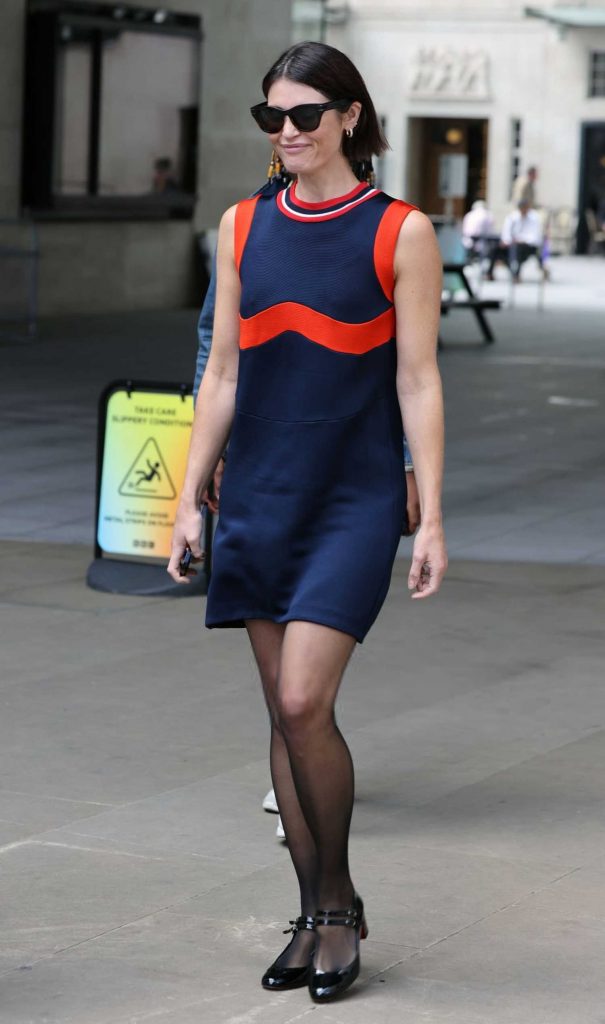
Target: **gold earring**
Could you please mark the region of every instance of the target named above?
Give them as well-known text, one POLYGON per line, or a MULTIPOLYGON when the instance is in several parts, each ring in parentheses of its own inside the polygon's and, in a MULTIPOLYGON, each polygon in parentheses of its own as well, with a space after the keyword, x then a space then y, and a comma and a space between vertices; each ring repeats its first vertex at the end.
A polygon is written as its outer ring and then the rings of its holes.
POLYGON ((273 149, 267 175, 268 179, 270 180, 281 175, 283 169, 281 161, 275 150, 273 149))

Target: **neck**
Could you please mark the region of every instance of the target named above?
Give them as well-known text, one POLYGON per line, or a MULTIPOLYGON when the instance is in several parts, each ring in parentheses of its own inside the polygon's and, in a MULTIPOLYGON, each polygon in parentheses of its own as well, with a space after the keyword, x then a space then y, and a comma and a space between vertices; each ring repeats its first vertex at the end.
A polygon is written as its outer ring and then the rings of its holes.
POLYGON ((359 184, 348 162, 344 158, 340 158, 337 162, 333 162, 311 173, 300 173, 297 177, 296 192, 299 198, 306 202, 324 202, 347 194, 359 184))

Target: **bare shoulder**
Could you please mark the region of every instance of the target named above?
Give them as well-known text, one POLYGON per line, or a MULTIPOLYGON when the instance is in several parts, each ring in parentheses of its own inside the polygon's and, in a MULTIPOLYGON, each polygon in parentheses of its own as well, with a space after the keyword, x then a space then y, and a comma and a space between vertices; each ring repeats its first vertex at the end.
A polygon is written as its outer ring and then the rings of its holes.
POLYGON ((226 231, 233 230, 235 222, 235 218, 238 204, 235 204, 230 207, 222 214, 219 227, 219 231, 225 232, 226 231))
POLYGON ((227 209, 222 215, 219 225, 218 238, 218 252, 220 260, 222 254, 228 255, 233 260, 234 248, 235 220, 237 203, 227 209))
POLYGON ((424 242, 430 244, 436 241, 436 235, 433 225, 428 216, 419 210, 412 209, 403 222, 400 232, 398 241, 403 243, 404 245, 410 242, 416 244, 424 242))
POLYGON ((412 210, 405 219, 400 229, 395 252, 395 267, 398 271, 412 262, 417 266, 441 266, 441 256, 434 227, 428 216, 419 210, 412 210))

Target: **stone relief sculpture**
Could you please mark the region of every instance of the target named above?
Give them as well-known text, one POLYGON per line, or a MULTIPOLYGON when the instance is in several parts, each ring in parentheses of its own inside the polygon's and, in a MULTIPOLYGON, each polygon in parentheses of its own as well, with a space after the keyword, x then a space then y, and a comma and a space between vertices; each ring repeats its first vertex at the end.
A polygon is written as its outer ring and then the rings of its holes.
POLYGON ((488 57, 486 51, 458 51, 448 48, 422 48, 417 53, 412 63, 410 82, 410 94, 412 98, 425 99, 429 98, 481 100, 490 99, 488 74, 489 70, 488 57))

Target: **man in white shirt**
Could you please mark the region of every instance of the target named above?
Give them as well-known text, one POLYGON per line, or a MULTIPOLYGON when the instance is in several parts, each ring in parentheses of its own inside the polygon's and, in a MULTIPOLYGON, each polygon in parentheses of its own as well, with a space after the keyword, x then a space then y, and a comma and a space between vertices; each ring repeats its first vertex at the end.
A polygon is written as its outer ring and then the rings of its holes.
POLYGON ((492 254, 498 243, 498 236, 493 215, 484 200, 475 200, 471 208, 465 215, 462 222, 462 242, 467 251, 469 258, 478 257, 482 264, 486 259, 491 261, 492 254))
POLYGON ((544 266, 542 257, 543 235, 542 221, 539 214, 530 208, 528 200, 521 200, 518 205, 518 209, 506 216, 501 233, 501 245, 507 248, 509 266, 515 282, 519 282, 521 265, 532 255, 536 257, 545 278, 549 277, 548 272, 544 266))
POLYGON ((470 250, 477 247, 477 243, 481 243, 486 237, 495 233, 495 223, 493 215, 489 210, 484 200, 476 200, 472 205, 471 210, 466 213, 462 222, 462 240, 465 247, 470 250))

